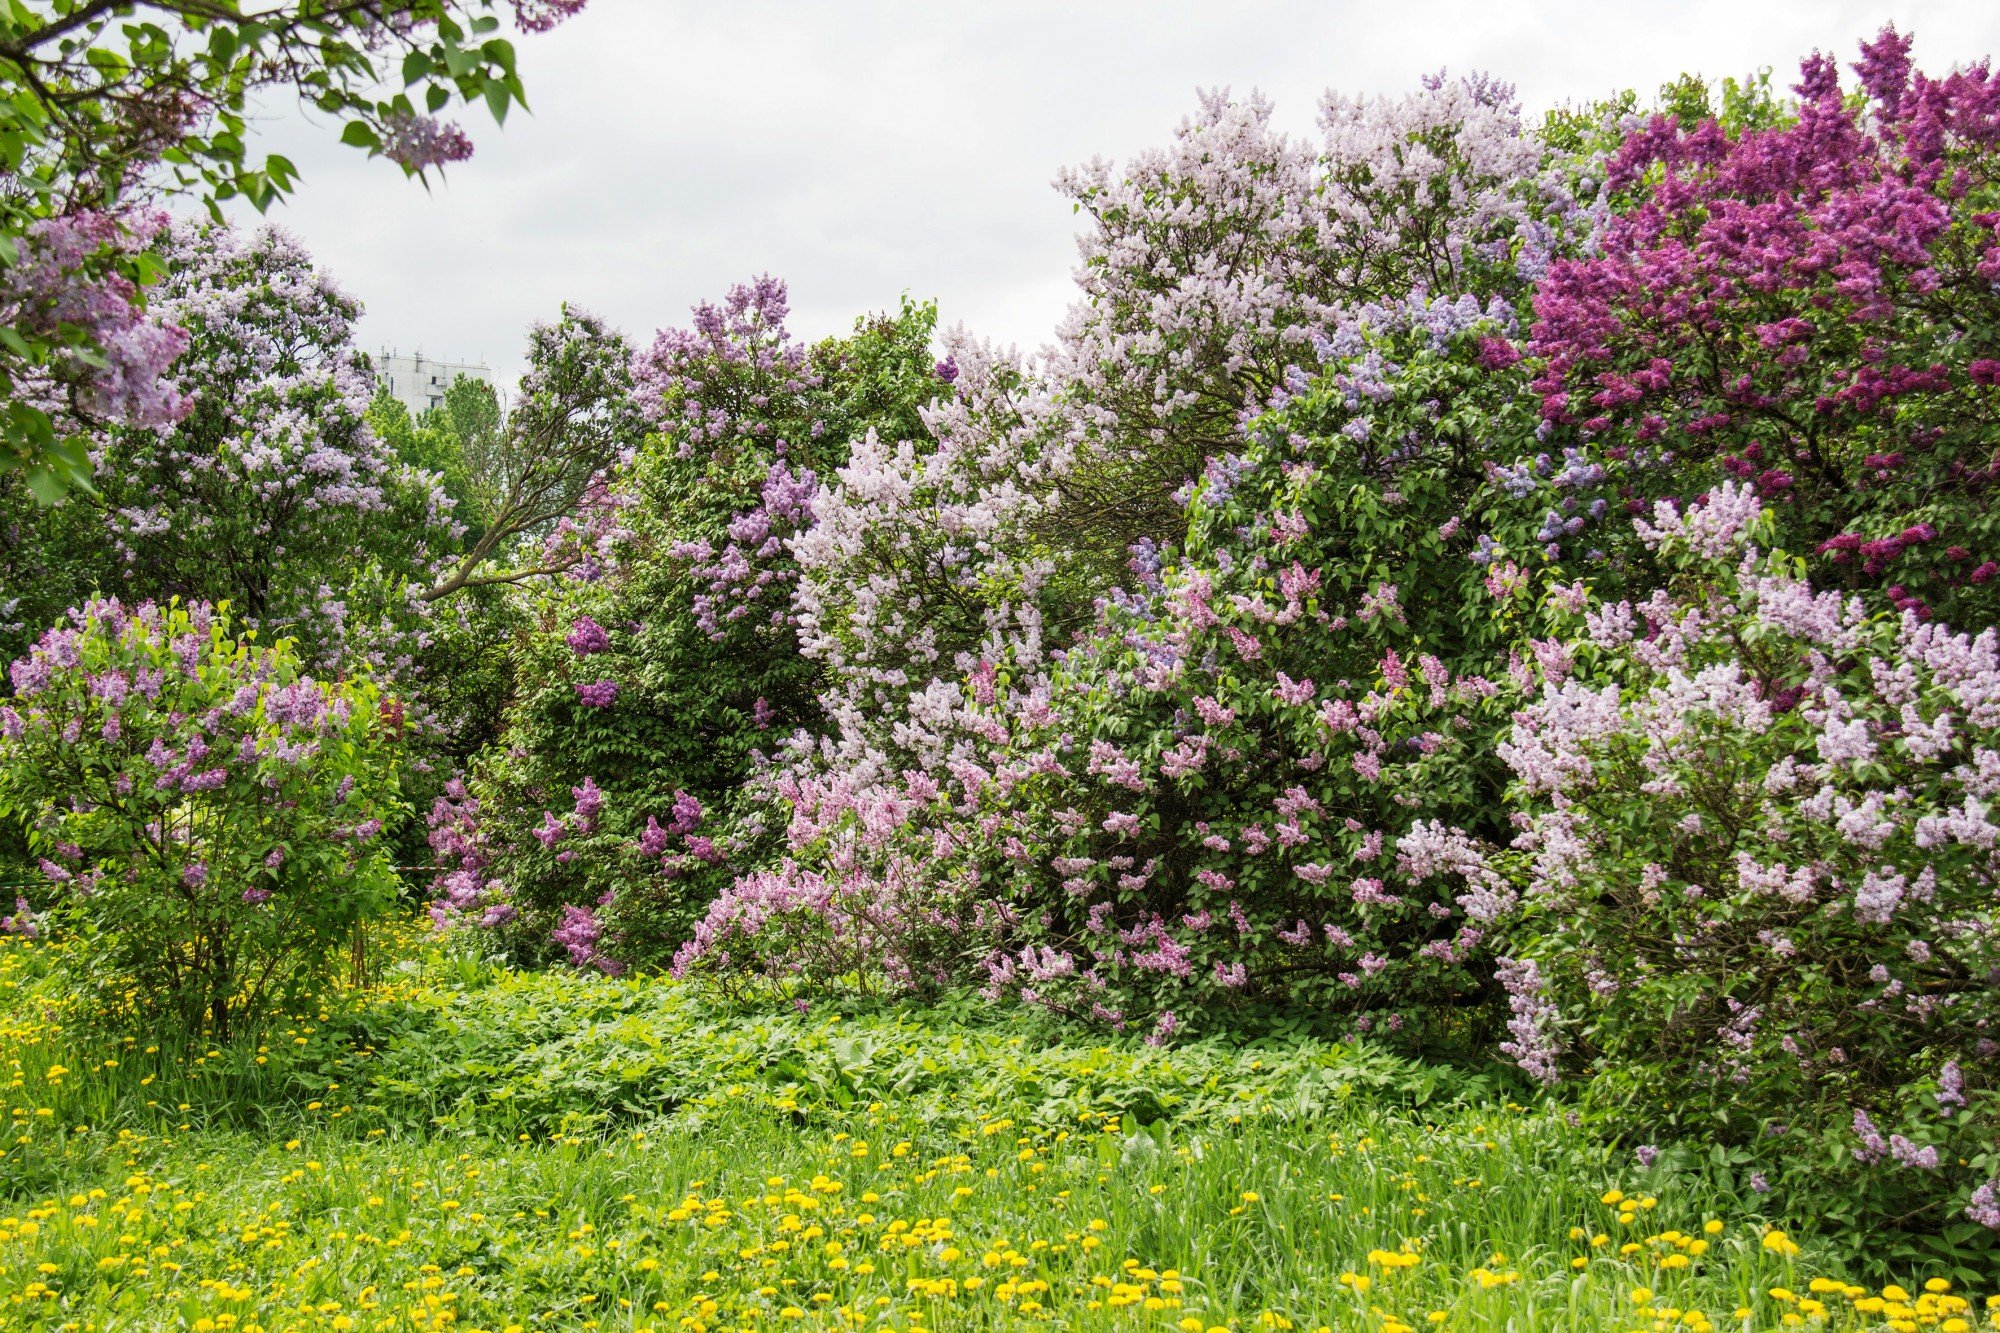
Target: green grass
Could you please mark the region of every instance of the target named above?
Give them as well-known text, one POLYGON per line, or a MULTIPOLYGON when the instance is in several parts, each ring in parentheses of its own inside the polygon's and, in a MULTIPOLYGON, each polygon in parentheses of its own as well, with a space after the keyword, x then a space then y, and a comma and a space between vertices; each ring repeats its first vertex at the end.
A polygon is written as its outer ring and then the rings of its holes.
POLYGON ((1160 1052, 1135 1044, 1084 1044, 1024 1021, 996 1024, 938 1012, 795 1013, 731 1011, 669 983, 510 975, 436 958, 388 986, 278 1026, 262 1042, 177 1061, 140 1043, 67 1031, 45 959, 17 944, 0 947, 0 1076, 14 1128, 0 1157, 0 1322, 10 1327, 378 1330, 895 1328, 1632 1330, 1816 1327, 1986 1327, 1984 1313, 1847 1287, 1806 1226, 1766 1217, 1718 1177, 1671 1155, 1642 1172, 1549 1110, 1509 1104, 1492 1084, 1305 1038, 1160 1052))

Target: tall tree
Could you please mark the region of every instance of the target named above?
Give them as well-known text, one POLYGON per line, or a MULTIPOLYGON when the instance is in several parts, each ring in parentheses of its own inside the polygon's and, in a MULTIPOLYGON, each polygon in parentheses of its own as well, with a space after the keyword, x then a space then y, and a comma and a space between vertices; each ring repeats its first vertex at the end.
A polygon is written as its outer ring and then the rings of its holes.
POLYGON ((38 531, 22 545, 67 553, 65 603, 97 591, 134 600, 172 597, 229 602, 239 624, 296 637, 308 659, 324 664, 372 655, 393 668, 410 649, 402 640, 423 614, 416 594, 429 585, 456 538, 452 504, 434 474, 403 462, 368 423, 373 378, 351 335, 361 306, 337 287, 293 238, 269 226, 247 237, 226 226, 184 224, 163 243, 170 271, 157 300, 158 311, 186 331, 188 346, 167 381, 187 410, 169 427, 111 429, 94 448, 100 485, 84 502, 15 516, 38 531))
POLYGON ((448 393, 444 411, 453 423, 466 422, 461 439, 485 526, 464 549, 456 565, 423 595, 433 602, 469 587, 518 583, 570 569, 586 559, 616 521, 617 506, 611 502, 606 484, 612 467, 629 458, 645 434, 645 420, 634 400, 630 349, 622 336, 596 315, 565 305, 556 324, 537 324, 529 334, 529 371, 521 382, 519 403, 500 427, 497 400, 489 407, 476 389, 457 389, 456 400, 448 393))

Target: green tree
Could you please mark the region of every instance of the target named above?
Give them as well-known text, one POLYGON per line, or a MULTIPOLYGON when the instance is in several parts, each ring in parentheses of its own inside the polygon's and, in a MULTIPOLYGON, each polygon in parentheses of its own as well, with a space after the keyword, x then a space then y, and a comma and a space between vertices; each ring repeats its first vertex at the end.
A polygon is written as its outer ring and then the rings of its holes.
POLYGON ((438 427, 452 432, 468 472, 483 526, 467 540, 455 566, 423 595, 432 603, 468 588, 520 583, 562 572, 591 557, 593 547, 615 523, 616 508, 602 503, 610 471, 629 456, 644 436, 645 422, 634 399, 630 349, 622 336, 596 315, 565 305, 556 324, 536 324, 529 333, 529 372, 522 378, 520 400, 503 424, 492 391, 460 377, 447 393, 438 427))
POLYGON ((470 376, 458 375, 446 389, 440 415, 459 443, 462 454, 474 475, 479 476, 495 469, 504 442, 507 418, 497 391, 491 384, 470 376))
POLYGON ((369 425, 401 462, 437 476, 444 491, 454 502, 454 517, 467 528, 466 538, 470 541, 481 523, 482 513, 467 461, 462 439, 452 428, 449 419, 431 411, 414 417, 406 405, 379 386, 365 414, 369 425))

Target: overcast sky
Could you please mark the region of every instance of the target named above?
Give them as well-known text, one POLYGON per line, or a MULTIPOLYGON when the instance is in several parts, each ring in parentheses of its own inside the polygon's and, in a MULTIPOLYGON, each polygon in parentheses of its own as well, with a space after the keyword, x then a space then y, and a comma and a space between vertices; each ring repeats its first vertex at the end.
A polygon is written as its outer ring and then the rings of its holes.
POLYGON ((367 306, 363 343, 490 363, 507 382, 519 373, 524 328, 569 300, 604 313, 639 344, 733 282, 766 270, 790 283, 796 329, 809 336, 835 332, 908 292, 940 301, 942 318, 1033 350, 1044 342, 1069 298, 1075 218, 1049 184, 1059 166, 1163 143, 1204 86, 1265 91, 1285 128, 1310 133, 1321 89, 1400 93, 1427 71, 1484 69, 1515 83, 1531 112, 1630 86, 1648 92, 1684 69, 1719 77, 1771 65, 1788 85, 1800 55, 1820 47, 1851 61, 1856 41, 1891 20, 1916 35, 1918 64, 1935 72, 2000 50, 2000 4, 1987 0, 1334 0, 1311 2, 786 0, 725 4, 677 0, 592 0, 584 14, 550 35, 521 41, 521 65, 534 112, 496 129, 480 110, 463 116, 478 151, 428 194, 393 167, 335 144, 336 130, 289 111, 265 122, 264 141, 302 166, 304 185, 275 215, 367 306))

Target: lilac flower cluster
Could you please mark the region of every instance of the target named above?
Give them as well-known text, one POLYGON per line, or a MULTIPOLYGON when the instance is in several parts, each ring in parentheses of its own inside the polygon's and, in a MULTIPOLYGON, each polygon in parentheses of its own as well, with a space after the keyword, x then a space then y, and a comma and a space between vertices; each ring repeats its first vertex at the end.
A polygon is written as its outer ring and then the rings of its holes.
POLYGON ((76 424, 68 399, 68 386, 77 384, 92 416, 140 428, 167 427, 188 413, 191 400, 166 376, 190 340, 169 313, 144 310, 136 283, 119 271, 118 262, 146 250, 169 225, 168 215, 154 211, 115 213, 84 211, 39 220, 28 226, 19 257, 0 270, 0 312, 7 326, 24 334, 61 339, 64 330, 78 331, 97 354, 91 358, 65 354, 40 370, 23 367, 15 391, 51 411, 58 422, 76 424))
POLYGON ((409 114, 387 121, 380 150, 383 155, 413 174, 467 160, 473 155, 473 144, 461 126, 426 115, 409 114))

